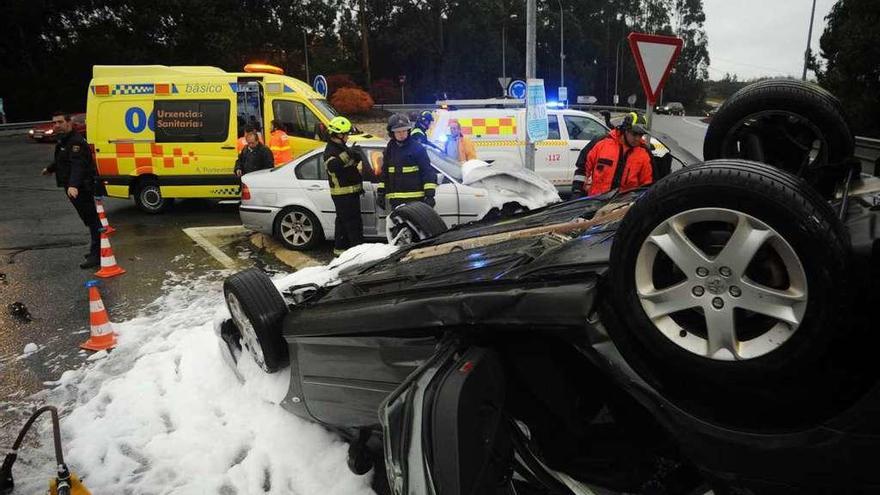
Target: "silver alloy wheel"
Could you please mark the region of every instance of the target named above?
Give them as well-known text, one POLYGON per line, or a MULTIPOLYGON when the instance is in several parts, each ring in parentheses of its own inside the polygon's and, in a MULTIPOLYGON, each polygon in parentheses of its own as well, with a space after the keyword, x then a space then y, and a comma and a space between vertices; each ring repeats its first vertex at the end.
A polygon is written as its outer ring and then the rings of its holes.
POLYGON ((301 246, 305 245, 312 239, 314 227, 310 218, 306 213, 299 211, 290 211, 283 216, 280 225, 280 232, 282 237, 290 244, 294 246, 301 246))
POLYGON ((259 341, 252 323, 247 317, 237 297, 231 291, 227 295, 227 303, 232 317, 241 334, 244 346, 247 347, 256 363, 265 370, 265 359, 262 347, 259 341))
POLYGON ((805 271, 794 250, 780 234, 763 222, 742 212, 717 208, 700 208, 679 213, 659 224, 643 242, 636 261, 635 272, 636 289, 642 307, 657 329, 671 341, 689 352, 715 360, 725 361, 751 359, 768 354, 779 347, 797 331, 805 313, 807 302, 807 283, 805 271), (720 224, 733 231, 715 256, 708 255, 685 231, 707 226, 717 229, 720 224), (775 253, 769 262, 771 271, 777 274, 774 278, 787 281, 786 288, 770 287, 765 280, 755 280, 750 274, 749 268, 759 250, 765 245, 775 253), (685 278, 669 286, 657 287, 655 264, 661 251, 685 278), (769 328, 749 328, 741 310, 770 318, 769 328), (694 326, 684 322, 693 322, 694 313, 705 326, 704 332, 696 331, 694 326), (692 319, 674 318, 684 312, 691 312, 692 319))

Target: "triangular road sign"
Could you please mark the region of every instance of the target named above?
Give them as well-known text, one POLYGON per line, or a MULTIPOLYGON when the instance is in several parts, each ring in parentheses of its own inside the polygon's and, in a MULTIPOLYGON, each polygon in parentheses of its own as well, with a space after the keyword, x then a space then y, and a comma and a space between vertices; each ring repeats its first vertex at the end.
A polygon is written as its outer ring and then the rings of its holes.
POLYGON ((670 71, 681 50, 683 42, 681 38, 670 36, 653 35, 642 33, 630 33, 628 37, 629 44, 635 59, 640 78, 649 104, 653 106, 656 102, 657 98, 667 79, 670 71))

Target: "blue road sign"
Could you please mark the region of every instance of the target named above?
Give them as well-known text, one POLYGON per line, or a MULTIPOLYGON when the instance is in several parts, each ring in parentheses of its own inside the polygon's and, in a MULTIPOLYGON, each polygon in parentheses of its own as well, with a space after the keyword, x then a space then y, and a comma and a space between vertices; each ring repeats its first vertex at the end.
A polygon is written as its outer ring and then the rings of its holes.
POLYGON ((508 94, 512 97, 518 99, 525 99, 526 96, 527 86, 526 82, 522 80, 515 80, 510 83, 508 90, 508 94))
POLYGON ((317 75, 314 79, 313 86, 314 90, 326 98, 328 93, 328 86, 326 78, 322 75, 317 75))

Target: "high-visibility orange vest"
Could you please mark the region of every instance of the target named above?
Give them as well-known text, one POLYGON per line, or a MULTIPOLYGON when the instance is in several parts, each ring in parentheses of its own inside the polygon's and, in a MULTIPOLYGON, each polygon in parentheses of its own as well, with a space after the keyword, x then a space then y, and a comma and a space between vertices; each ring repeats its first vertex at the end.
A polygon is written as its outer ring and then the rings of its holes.
POLYGON ((292 155, 288 135, 283 130, 277 129, 271 132, 269 143, 269 147, 273 155, 275 167, 292 160, 292 155))

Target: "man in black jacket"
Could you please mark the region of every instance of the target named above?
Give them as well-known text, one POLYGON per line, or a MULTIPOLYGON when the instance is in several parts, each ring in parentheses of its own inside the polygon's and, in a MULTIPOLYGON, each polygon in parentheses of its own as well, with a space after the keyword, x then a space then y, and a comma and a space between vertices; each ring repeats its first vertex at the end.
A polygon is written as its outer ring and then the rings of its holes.
POLYGON ((338 116, 332 119, 327 127, 330 137, 322 157, 328 174, 331 196, 334 203, 336 212, 334 242, 334 254, 338 255, 346 250, 363 242, 363 227, 361 215, 360 197, 363 192, 363 177, 359 168, 360 158, 355 151, 345 145, 352 128, 351 122, 346 117, 338 116))
POLYGON ((57 186, 65 189, 67 196, 83 222, 89 229, 91 239, 90 250, 80 267, 84 269, 94 268, 100 265, 100 222, 97 212, 94 198, 96 173, 89 146, 85 139, 73 129, 70 114, 63 112, 56 112, 52 118, 55 134, 58 138, 56 143, 53 163, 41 171, 43 175, 55 174, 57 186))
POLYGON ((391 140, 387 145, 383 157, 382 171, 378 188, 378 201, 380 207, 385 208, 385 199, 389 201, 391 209, 408 202, 421 201, 433 207, 435 203, 435 195, 437 184, 437 174, 431 165, 426 149, 409 133, 413 126, 408 117, 402 114, 394 114, 389 120, 387 127, 391 140))
POLYGON ((274 167, 274 159, 271 150, 260 141, 255 128, 251 126, 245 127, 245 137, 247 144, 241 151, 236 161, 234 170, 236 175, 240 177, 248 173, 263 169, 270 169, 274 167))

